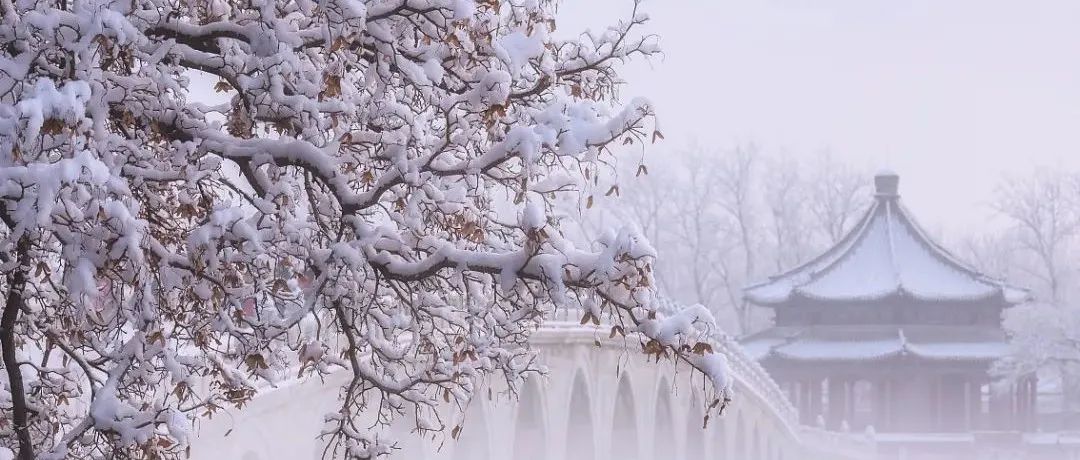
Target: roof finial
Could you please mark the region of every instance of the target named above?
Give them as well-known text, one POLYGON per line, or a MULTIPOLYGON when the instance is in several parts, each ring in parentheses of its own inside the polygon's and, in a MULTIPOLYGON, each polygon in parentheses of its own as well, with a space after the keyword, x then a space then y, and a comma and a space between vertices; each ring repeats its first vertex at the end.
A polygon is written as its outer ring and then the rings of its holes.
POLYGON ((898 187, 899 177, 896 173, 889 170, 882 170, 875 175, 874 180, 876 191, 876 196, 884 198, 889 198, 898 196, 898 187))

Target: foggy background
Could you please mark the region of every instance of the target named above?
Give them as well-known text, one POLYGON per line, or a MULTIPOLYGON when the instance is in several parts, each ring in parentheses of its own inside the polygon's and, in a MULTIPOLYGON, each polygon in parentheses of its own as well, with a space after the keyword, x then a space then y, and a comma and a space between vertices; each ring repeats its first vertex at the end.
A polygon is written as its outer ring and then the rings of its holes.
MULTIPOLYGON (((764 149, 803 158, 827 150, 836 158, 871 172, 887 167, 901 175, 903 199, 932 233, 954 239, 986 224, 992 214, 986 202, 1004 175, 1028 175, 1037 168, 1080 170, 1080 59, 1080 2, 1057 0, 1025 2, 960 0, 946 1, 825 0, 705 1, 647 1, 643 8, 653 18, 647 29, 659 35, 665 56, 662 61, 631 61, 622 72, 629 84, 622 96, 648 96, 657 107, 662 130, 667 139, 647 153, 650 163, 691 143, 726 148, 741 142, 754 142, 764 149)), ((559 31, 567 33, 589 27, 597 30, 614 17, 625 17, 631 4, 620 0, 572 0, 561 3, 559 31)))

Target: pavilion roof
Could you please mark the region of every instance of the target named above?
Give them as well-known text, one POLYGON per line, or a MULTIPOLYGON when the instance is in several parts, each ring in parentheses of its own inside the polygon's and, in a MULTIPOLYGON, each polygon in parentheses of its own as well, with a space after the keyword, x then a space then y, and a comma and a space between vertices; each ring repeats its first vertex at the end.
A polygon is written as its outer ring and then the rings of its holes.
POLYGON ((1019 303, 1028 299, 1028 292, 982 274, 962 262, 932 240, 914 220, 901 202, 897 193, 898 177, 890 172, 875 176, 876 193, 874 202, 853 229, 831 248, 819 256, 791 270, 771 277, 766 281, 747 287, 744 292, 747 299, 759 305, 774 306, 799 298, 823 301, 869 301, 895 297, 902 297, 933 301, 969 301, 1000 298, 1009 303, 1019 303))
POLYGON ((1000 329, 972 326, 930 326, 920 325, 898 326, 860 326, 836 326, 776 327, 743 339, 741 343, 746 352, 753 358, 759 360, 769 358, 793 361, 815 362, 830 361, 875 361, 899 358, 919 359, 930 361, 992 361, 1007 355, 1008 345, 1005 334, 1000 329))

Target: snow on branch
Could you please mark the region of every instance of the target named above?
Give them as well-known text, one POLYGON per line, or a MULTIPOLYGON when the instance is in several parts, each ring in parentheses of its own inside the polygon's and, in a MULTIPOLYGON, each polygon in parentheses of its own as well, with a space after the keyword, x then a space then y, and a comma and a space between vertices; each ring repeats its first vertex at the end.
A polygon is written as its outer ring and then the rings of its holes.
POLYGON ((342 370, 352 376, 323 433, 330 457, 367 458, 391 451, 378 432, 396 417, 413 411, 420 432, 444 430, 439 408, 465 405, 482 379, 501 378, 513 382, 538 369, 527 340, 553 309, 593 302, 598 313, 632 320, 656 344, 709 374, 720 392, 726 384, 722 363, 686 346, 704 318, 679 315, 665 322, 654 306, 653 250, 637 233, 616 230, 590 247, 574 246, 552 211, 555 200, 590 194, 588 170, 614 162, 618 144, 656 140, 653 107, 645 100, 617 103, 618 63, 657 54, 656 37, 641 32, 648 18, 628 1, 629 18, 600 33, 555 39, 554 1, 395 0, 132 2, 0 1, 0 257, 6 301, 0 326, 4 376, 0 382, 0 446, 23 458, 175 458, 184 455, 193 419, 244 406, 264 385, 342 370))

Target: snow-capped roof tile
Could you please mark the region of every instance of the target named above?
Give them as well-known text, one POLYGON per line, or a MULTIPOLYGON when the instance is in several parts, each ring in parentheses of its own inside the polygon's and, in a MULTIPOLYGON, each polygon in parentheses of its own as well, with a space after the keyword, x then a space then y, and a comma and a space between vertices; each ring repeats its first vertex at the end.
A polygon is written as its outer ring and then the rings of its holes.
POLYGON ((961 262, 936 243, 920 228, 900 202, 898 192, 898 177, 891 174, 875 176, 876 191, 874 203, 855 227, 838 243, 820 256, 792 270, 772 277, 767 281, 747 288, 744 293, 750 301, 763 305, 776 305, 797 297, 830 301, 875 300, 895 296, 906 296, 921 300, 953 301, 960 300, 980 300, 998 296, 1010 303, 1018 303, 1027 299, 1027 291, 1012 287, 982 274, 961 262))

